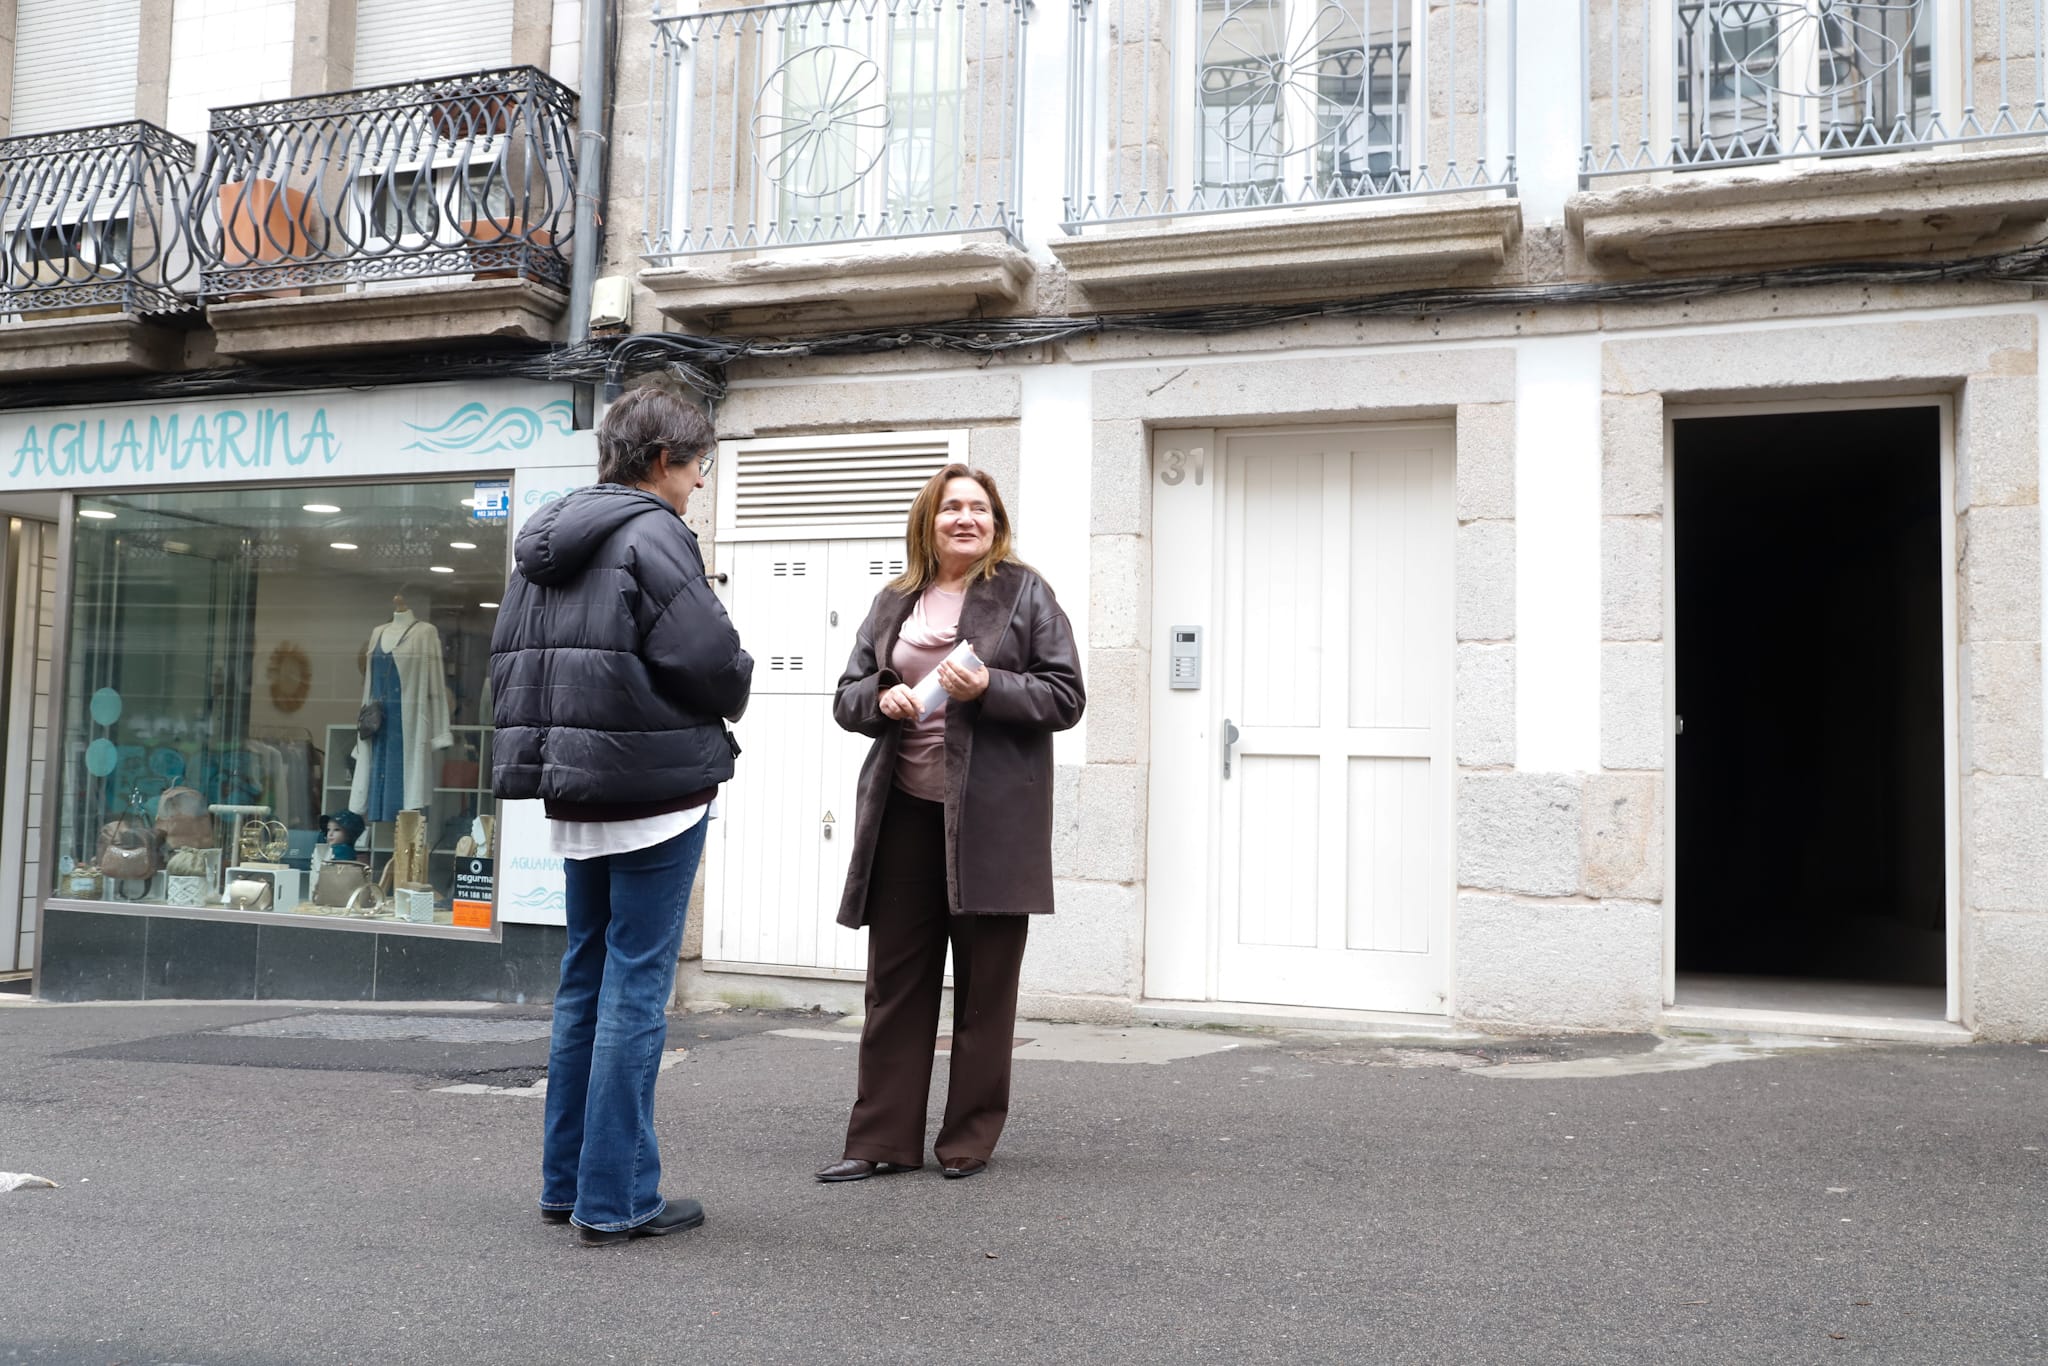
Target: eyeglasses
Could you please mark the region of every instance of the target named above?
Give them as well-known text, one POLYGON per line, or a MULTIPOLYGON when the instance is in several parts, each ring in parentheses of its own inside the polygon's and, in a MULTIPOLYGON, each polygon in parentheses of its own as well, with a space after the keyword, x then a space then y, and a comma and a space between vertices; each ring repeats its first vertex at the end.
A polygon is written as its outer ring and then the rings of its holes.
MULTIPOLYGON (((696 456, 697 467, 700 476, 708 476, 714 466, 716 458, 715 451, 709 447, 696 456)), ((687 463, 687 460, 678 461, 674 449, 663 445, 660 452, 669 462, 671 466, 687 463)))

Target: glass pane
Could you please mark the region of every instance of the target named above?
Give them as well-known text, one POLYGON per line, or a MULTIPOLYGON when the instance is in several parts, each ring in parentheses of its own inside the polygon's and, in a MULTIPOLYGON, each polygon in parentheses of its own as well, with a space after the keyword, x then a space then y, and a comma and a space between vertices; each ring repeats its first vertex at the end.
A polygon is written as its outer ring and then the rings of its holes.
POLYGON ((1386 188, 1386 180, 1405 170, 1410 41, 1407 0, 1203 0, 1196 86, 1201 190, 1212 206, 1356 195, 1386 188))
POLYGON ((1709 162, 1908 145, 1929 135, 1933 110, 1933 10, 1926 0, 1846 0, 1818 7, 1778 0, 1679 0, 1676 6, 1676 109, 1679 152, 1690 161, 1709 162))
POLYGON ((463 909, 455 907, 456 869, 494 851, 495 813, 489 790, 488 642, 507 563, 505 524, 475 519, 472 481, 373 486, 218 489, 80 499, 69 655, 65 672, 57 896, 144 903, 489 925, 491 892, 470 879, 463 909))

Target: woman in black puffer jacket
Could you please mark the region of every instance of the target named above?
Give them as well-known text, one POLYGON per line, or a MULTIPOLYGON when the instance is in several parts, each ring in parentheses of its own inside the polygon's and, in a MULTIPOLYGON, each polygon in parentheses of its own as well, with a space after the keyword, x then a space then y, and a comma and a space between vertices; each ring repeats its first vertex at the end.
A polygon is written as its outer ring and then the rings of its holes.
POLYGON ((538 512, 520 534, 492 642, 493 788, 498 799, 544 799, 554 853, 565 858, 568 937, 554 1009, 540 1203, 543 1220, 578 1225, 583 1242, 599 1245, 696 1227, 704 1218, 699 1201, 663 1199, 651 1103, 690 888, 702 854, 708 805, 733 772, 737 750, 722 722, 739 718, 748 700, 753 663, 708 584, 697 542, 681 517, 711 464, 714 433, 702 414, 667 393, 644 388, 627 394, 607 412, 598 431, 601 484, 574 492, 538 512))

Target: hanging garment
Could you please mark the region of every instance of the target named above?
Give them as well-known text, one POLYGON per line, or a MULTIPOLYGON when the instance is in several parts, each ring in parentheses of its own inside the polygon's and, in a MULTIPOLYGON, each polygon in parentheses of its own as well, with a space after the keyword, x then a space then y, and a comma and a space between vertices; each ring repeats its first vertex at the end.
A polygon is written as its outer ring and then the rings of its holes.
POLYGON ((406 730, 399 676, 394 656, 380 645, 369 653, 370 692, 372 699, 382 705, 383 727, 369 740, 368 791, 359 812, 369 821, 391 821, 405 806, 404 762, 406 730))
POLYGON ((393 624, 376 628, 370 639, 362 703, 381 700, 385 711, 384 730, 375 740, 359 739, 354 748, 355 767, 349 809, 370 819, 390 819, 389 815, 372 814, 370 790, 380 748, 394 758, 401 776, 395 781, 397 809, 425 809, 432 800, 440 769, 438 752, 453 745, 443 651, 439 633, 430 622, 395 620, 393 624), (382 652, 395 671, 395 697, 377 693, 376 657, 382 652))

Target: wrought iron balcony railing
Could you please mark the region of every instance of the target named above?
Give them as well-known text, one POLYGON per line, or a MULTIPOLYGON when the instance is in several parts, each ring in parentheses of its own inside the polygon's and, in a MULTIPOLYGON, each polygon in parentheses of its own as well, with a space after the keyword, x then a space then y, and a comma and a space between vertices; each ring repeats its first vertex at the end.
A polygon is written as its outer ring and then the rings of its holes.
POLYGON ((1589 50, 1583 70, 1582 178, 1902 150, 1940 145, 2048 135, 2048 81, 2038 0, 1580 0, 1589 50))
POLYGON ((6 248, 0 259, 0 315, 31 316, 78 308, 108 308, 135 314, 166 314, 192 306, 178 291, 189 283, 193 268, 186 212, 194 160, 194 146, 146 122, 139 121, 0 140, 0 233, 6 248))
POLYGON ((1512 188, 1515 179, 1513 66, 1516 0, 1073 0, 1069 79, 1070 137, 1065 224, 1070 232, 1102 222, 1449 192, 1512 188))
POLYGON ((798 0, 749 8, 656 16, 649 98, 660 124, 648 148, 646 259, 660 265, 686 255, 829 242, 994 230, 1016 236, 1018 228, 1018 145, 1029 0, 798 0))
POLYGON ((573 93, 534 68, 523 67, 213 110, 207 155, 193 212, 205 296, 212 298, 311 286, 451 276, 524 278, 564 285, 575 181, 573 93))

